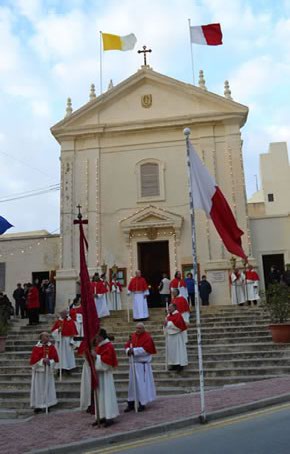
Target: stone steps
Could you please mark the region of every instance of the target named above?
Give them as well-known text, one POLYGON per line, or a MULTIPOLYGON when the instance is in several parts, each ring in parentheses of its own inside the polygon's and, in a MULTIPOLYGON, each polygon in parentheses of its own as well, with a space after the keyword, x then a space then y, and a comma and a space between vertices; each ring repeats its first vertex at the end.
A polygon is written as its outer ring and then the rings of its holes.
MULTIPOLYGON (((202 308, 202 335, 205 378, 206 389, 286 375, 290 375, 290 346, 273 344, 268 330, 269 320, 260 308, 218 307, 202 308)), ((31 374, 29 358, 40 332, 49 331, 56 317, 41 316, 41 324, 35 327, 27 326, 27 320, 13 320, 7 340, 7 350, 0 357, 0 418, 6 417, 16 417, 31 414, 29 407, 29 397, 31 374)), ((190 392, 198 390, 199 380, 196 339, 195 313, 192 312, 188 346, 189 366, 180 373, 165 371, 165 339, 162 332, 164 309, 150 309, 150 321, 144 323, 147 330, 152 333, 158 352, 152 363, 153 370, 158 395, 171 395, 190 392)), ((115 334, 115 345, 119 362, 118 370, 114 374, 118 398, 122 401, 126 399, 128 380, 128 361, 124 353, 124 345, 128 338, 128 334, 134 331, 135 322, 127 323, 127 311, 120 311, 101 321, 107 332, 115 334)), ((71 377, 64 377, 62 382, 56 381, 56 386, 59 403, 58 408, 77 408, 79 404, 79 393, 82 362, 82 358, 76 358, 77 366, 71 377)))

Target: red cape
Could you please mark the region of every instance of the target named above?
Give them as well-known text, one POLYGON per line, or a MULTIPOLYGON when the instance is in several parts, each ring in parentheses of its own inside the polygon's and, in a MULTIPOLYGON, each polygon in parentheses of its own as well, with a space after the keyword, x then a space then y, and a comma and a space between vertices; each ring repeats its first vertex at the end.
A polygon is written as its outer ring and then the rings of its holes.
POLYGON ((148 287, 146 280, 142 277, 133 277, 130 282, 128 288, 128 290, 132 292, 141 291, 145 291, 149 288, 148 287))
POLYGON ((70 313, 69 314, 72 320, 75 321, 76 321, 76 318, 77 314, 81 314, 83 313, 81 305, 80 307, 74 307, 70 309, 70 313))
POLYGON ((184 280, 182 279, 174 278, 170 283, 170 287, 171 289, 176 288, 185 287, 186 289, 186 284, 184 280))
POLYGON ((110 285, 110 289, 112 292, 112 287, 114 286, 118 287, 118 288, 120 291, 121 293, 122 289, 122 285, 117 281, 111 281, 109 285, 110 285))
POLYGON ((137 347, 141 347, 149 354, 155 354, 157 353, 154 342, 151 336, 148 332, 145 332, 138 335, 137 333, 133 333, 131 336, 131 340, 130 340, 126 343, 125 348, 130 348, 130 347, 132 343, 133 348, 137 347))
POLYGON ((39 292, 37 288, 35 287, 31 287, 28 293, 27 309, 35 309, 40 307, 39 298, 39 292))
POLYGON ((41 359, 46 358, 53 360, 56 362, 59 362, 59 360, 56 348, 52 344, 48 345, 44 345, 40 344, 42 345, 37 345, 33 347, 30 359, 30 365, 33 365, 40 361, 41 359))
POLYGON ((258 281, 260 280, 258 275, 255 271, 251 270, 253 271, 246 271, 245 275, 247 280, 258 281))
POLYGON ((167 321, 171 321, 174 325, 182 331, 188 330, 187 329, 187 327, 182 316, 179 312, 176 311, 176 313, 167 315, 167 321))
POLYGON ((190 312, 190 310, 188 302, 183 296, 178 296, 172 300, 172 303, 176 305, 178 312, 182 313, 186 312, 190 312))
POLYGON ((96 282, 91 282, 91 286, 94 294, 104 294, 108 292, 106 285, 103 281, 100 281, 96 282))
POLYGON ((70 337, 77 336, 78 334, 74 321, 71 319, 67 319, 63 320, 57 320, 54 324, 51 330, 52 333, 54 331, 60 327, 62 328, 61 332, 63 337, 70 337))
POLYGON ((111 342, 108 342, 101 346, 96 346, 95 350, 98 356, 99 354, 102 362, 114 368, 118 366, 117 356, 113 345, 111 342))

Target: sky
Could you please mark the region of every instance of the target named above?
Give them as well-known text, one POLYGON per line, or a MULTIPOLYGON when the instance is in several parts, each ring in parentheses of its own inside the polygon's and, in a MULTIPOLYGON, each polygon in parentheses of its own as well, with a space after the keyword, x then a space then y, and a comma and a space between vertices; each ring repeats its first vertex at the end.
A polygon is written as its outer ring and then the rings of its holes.
POLYGON ((50 133, 50 127, 64 117, 67 96, 71 97, 74 110, 88 102, 90 86, 93 82, 99 94, 99 31, 122 35, 135 33, 138 45, 133 52, 106 51, 103 60, 103 85, 106 89, 111 78, 115 85, 136 72, 142 63, 142 57, 135 51, 145 44, 153 49, 149 59, 150 66, 156 71, 186 82, 192 83, 188 21, 193 25, 220 22, 223 30, 223 46, 192 46, 196 80, 199 69, 203 69, 208 90, 223 96, 224 81, 229 79, 233 100, 248 106, 250 110, 247 123, 242 130, 244 163, 247 193, 249 197, 256 191, 256 177, 259 173, 259 154, 267 152, 270 141, 287 141, 290 149, 290 0, 153 0, 0 0, 0 215, 5 217, 15 226, 10 232, 45 229, 52 233, 59 230, 59 191, 55 190, 60 181, 60 147, 50 133), (40 190, 49 191, 33 197, 17 199, 21 194, 40 190))

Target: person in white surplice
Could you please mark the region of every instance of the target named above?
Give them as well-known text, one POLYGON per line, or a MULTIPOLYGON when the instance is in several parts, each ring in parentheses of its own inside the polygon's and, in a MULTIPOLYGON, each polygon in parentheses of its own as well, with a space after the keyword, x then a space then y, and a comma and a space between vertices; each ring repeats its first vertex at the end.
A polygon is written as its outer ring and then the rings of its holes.
POLYGON ((182 316, 178 311, 175 304, 170 304, 168 308, 169 313, 166 318, 164 324, 164 333, 166 337, 167 363, 171 370, 183 371, 184 366, 188 366, 188 361, 187 352, 184 333, 187 329, 186 324, 182 316))
POLYGON ((67 375, 71 375, 71 370, 76 367, 74 352, 74 348, 75 344, 74 337, 79 335, 75 323, 68 314, 66 310, 63 310, 60 314, 59 318, 54 324, 51 330, 52 336, 55 339, 57 352, 59 357, 59 362, 55 368, 62 369, 67 375))
POLYGON ((244 305, 244 304, 247 299, 245 293, 245 276, 243 272, 241 272, 238 268, 234 268, 230 276, 231 282, 231 294, 232 304, 237 305, 244 305))
POLYGON ((129 340, 124 347, 127 355, 130 359, 129 383, 128 394, 128 407, 123 411, 128 412, 134 410, 135 402, 137 403, 139 412, 144 411, 148 403, 154 401, 156 398, 156 393, 151 364, 153 354, 156 354, 156 350, 154 342, 150 334, 145 331, 145 327, 143 323, 139 322, 136 326, 136 331, 131 335, 129 340))
POLYGON ((110 283, 110 289, 111 295, 110 293, 111 300, 110 298, 111 303, 110 310, 121 310, 122 308, 121 299, 122 285, 118 282, 116 274, 114 274, 110 283))
POLYGON ((58 355, 56 350, 49 340, 49 333, 44 332, 39 335, 39 342, 34 346, 31 354, 30 363, 32 367, 32 377, 30 399, 30 405, 34 410, 35 414, 41 412, 45 409, 57 404, 54 375, 54 367, 57 362, 58 364, 58 355))
POLYGON ((147 301, 147 295, 149 295, 148 285, 145 279, 141 275, 141 271, 137 270, 134 277, 130 280, 128 287, 128 295, 133 294, 133 320, 144 320, 149 317, 147 301))
MULTIPOLYGON (((118 365, 116 353, 113 345, 110 341, 106 332, 105 329, 100 329, 99 334, 94 338, 92 353, 95 359, 95 366, 98 376, 98 386, 97 391, 100 419, 100 421, 106 428, 113 424, 113 419, 119 415, 119 412, 113 375, 113 371, 118 365)), ((89 411, 93 409, 91 382, 91 371, 87 360, 85 360, 83 367, 81 382, 80 409, 89 411)), ((82 349, 82 344, 80 347, 80 353, 83 354, 82 349)), ((97 426, 97 421, 92 424, 97 426)))
POLYGON ((260 298, 259 293, 259 280, 260 280, 259 276, 255 270, 254 270, 252 265, 248 265, 247 269, 245 273, 246 283, 246 298, 250 306, 253 301, 254 306, 255 306, 260 298))

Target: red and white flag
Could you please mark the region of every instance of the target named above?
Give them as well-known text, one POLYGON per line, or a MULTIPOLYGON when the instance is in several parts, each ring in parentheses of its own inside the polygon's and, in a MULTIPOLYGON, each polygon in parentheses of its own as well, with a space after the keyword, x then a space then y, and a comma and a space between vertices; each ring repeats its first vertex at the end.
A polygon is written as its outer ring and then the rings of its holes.
POLYGON ((196 44, 207 45, 212 45, 214 46, 223 44, 222 41, 222 34, 221 27, 219 23, 215 23, 213 24, 204 25, 198 26, 190 26, 190 32, 191 42, 196 44))
POLYGON ((248 258, 242 248, 241 238, 244 233, 238 226, 230 207, 223 194, 217 185, 216 181, 210 174, 202 162, 190 141, 188 139, 189 151, 189 158, 191 178, 191 190, 193 202, 193 207, 202 209, 208 218, 212 219, 213 223, 227 250, 231 253, 244 259, 248 258))

